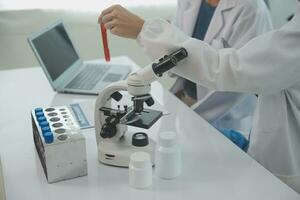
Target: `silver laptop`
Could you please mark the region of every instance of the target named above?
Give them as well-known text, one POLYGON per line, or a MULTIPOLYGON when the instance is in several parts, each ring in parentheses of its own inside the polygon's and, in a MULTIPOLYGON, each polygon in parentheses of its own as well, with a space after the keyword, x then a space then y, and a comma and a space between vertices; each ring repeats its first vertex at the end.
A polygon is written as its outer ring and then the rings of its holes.
POLYGON ((113 82, 125 79, 131 70, 131 66, 125 65, 109 64, 97 62, 84 62, 79 58, 78 54, 71 41, 65 29, 62 21, 60 20, 40 30, 29 37, 28 41, 36 56, 52 87, 55 91, 68 93, 91 94, 98 94, 104 87, 113 82))

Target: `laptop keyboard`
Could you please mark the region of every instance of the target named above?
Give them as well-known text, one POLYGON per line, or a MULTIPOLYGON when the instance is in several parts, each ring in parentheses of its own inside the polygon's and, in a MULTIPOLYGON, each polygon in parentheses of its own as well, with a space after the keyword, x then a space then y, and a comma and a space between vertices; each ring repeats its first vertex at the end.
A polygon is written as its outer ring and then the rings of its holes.
POLYGON ((99 64, 87 64, 83 70, 66 86, 66 88, 73 89, 90 90, 96 86, 96 85, 103 76, 105 73, 109 68, 108 66, 104 65, 99 66, 99 64))

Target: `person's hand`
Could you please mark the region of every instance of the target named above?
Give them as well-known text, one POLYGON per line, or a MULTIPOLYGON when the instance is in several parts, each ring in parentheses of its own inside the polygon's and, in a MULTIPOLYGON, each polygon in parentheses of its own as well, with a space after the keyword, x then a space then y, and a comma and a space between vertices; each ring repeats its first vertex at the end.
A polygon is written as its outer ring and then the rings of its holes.
POLYGON ((114 5, 110 7, 102 11, 102 12, 98 19, 98 23, 102 22, 107 30, 110 30, 111 33, 119 36, 129 38, 136 39, 141 30, 144 23, 144 20, 130 12, 121 6, 119 5, 114 5))

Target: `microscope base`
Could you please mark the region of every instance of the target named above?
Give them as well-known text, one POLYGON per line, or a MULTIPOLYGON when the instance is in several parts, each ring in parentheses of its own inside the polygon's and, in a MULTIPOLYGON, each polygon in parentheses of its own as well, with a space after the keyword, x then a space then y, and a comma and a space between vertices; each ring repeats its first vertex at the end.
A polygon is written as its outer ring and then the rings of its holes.
POLYGON ((147 153, 151 156, 151 160, 154 166, 154 156, 155 142, 151 139, 149 137, 149 143, 147 146, 143 147, 136 147, 125 141, 119 142, 114 142, 110 140, 105 140, 101 141, 98 145, 98 158, 99 162, 109 165, 123 167, 129 167, 130 155, 133 153, 142 151, 147 153))

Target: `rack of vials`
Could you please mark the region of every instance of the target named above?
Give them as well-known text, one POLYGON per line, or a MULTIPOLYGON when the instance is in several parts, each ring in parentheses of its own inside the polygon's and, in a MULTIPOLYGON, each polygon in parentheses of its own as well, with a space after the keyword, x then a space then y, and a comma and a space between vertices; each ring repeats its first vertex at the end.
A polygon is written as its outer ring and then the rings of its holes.
POLYGON ((52 183, 55 182, 87 175, 86 145, 85 138, 78 124, 74 118, 70 109, 66 106, 60 106, 62 107, 39 108, 35 108, 31 113, 34 143, 48 183, 52 183))

